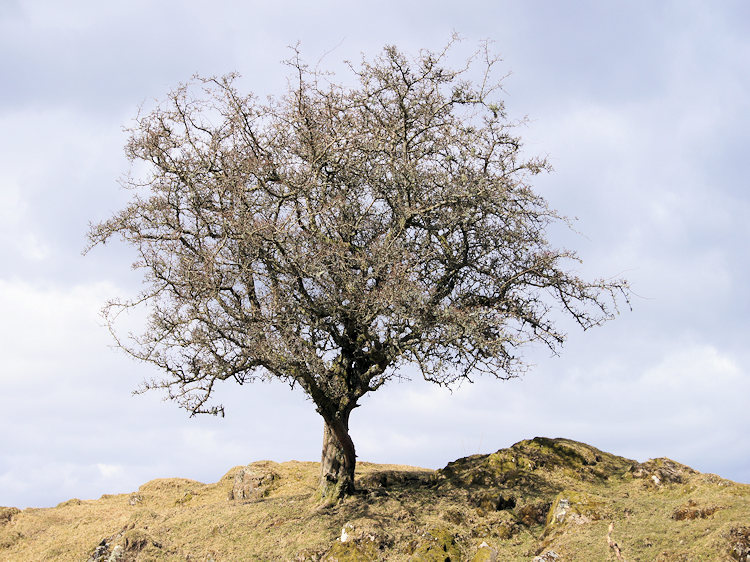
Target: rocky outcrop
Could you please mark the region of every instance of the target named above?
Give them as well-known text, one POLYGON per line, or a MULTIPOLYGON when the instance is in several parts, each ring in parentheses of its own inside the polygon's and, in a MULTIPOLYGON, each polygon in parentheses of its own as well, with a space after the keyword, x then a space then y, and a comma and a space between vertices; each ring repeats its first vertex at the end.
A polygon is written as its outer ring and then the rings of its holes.
POLYGON ((21 510, 15 507, 4 507, 0 506, 0 525, 8 523, 12 520, 13 516, 21 512, 21 510))
POLYGON ((268 495, 273 488, 278 484, 279 474, 272 468, 276 463, 268 461, 261 461, 242 468, 235 474, 233 486, 228 495, 229 500, 257 501, 268 495))
POLYGON ((620 476, 630 467, 639 463, 632 460, 607 453, 588 445, 567 439, 536 438, 519 442, 507 449, 503 449, 488 455, 476 455, 456 460, 437 472, 436 479, 438 485, 444 482, 467 486, 509 488, 514 487, 544 491, 552 490, 539 490, 540 480, 546 480, 541 484, 553 487, 557 484, 546 477, 552 472, 559 483, 557 491, 572 483, 583 481, 594 483, 606 481, 610 478, 620 476))
POLYGON ((728 550, 731 557, 740 562, 750 562, 750 526, 733 527, 729 533, 729 546, 728 550))
POLYGON ((698 472, 689 467, 666 458, 657 458, 641 463, 637 463, 631 467, 629 471, 633 478, 643 479, 647 486, 659 487, 665 484, 679 484, 684 483, 689 476, 698 472))
POLYGON ((704 519, 711 516, 720 509, 720 506, 708 506, 700 507, 695 501, 691 499, 686 504, 679 507, 672 513, 672 519, 680 521, 687 520, 704 519))
POLYGON ((557 495, 548 513, 546 521, 546 529, 549 530, 557 526, 568 523, 579 524, 583 524, 602 519, 605 514, 606 499, 585 493, 572 490, 565 490, 557 495))

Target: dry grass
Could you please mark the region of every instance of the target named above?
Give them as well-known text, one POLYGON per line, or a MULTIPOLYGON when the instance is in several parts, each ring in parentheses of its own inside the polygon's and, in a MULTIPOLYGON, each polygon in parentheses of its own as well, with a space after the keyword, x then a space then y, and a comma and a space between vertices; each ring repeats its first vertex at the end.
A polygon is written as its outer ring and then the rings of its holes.
POLYGON ((493 454, 463 458, 438 471, 402 466, 358 463, 357 482, 361 492, 333 507, 320 506, 315 497, 318 463, 252 463, 253 472, 275 472, 273 483, 253 500, 228 500, 241 467, 234 467, 214 485, 179 478, 153 480, 132 494, 114 495, 88 501, 70 500, 50 509, 0 510, 0 561, 88 560, 100 544, 101 561, 117 552, 116 561, 178 560, 182 561, 287 560, 528 560, 553 550, 560 560, 617 560, 615 549, 608 545, 609 524, 614 526, 609 539, 617 543, 625 560, 740 560, 744 554, 742 541, 750 535, 750 485, 737 484, 663 459, 641 464, 572 441, 533 439, 493 454), (340 540, 344 528, 347 540, 340 540))

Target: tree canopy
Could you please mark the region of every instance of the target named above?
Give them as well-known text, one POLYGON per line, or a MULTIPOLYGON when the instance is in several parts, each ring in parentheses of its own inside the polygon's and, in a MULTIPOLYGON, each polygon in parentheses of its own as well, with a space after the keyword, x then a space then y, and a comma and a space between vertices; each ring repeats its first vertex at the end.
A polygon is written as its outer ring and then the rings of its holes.
POLYGON ((217 382, 228 380, 243 384, 262 378, 276 378, 303 389, 325 421, 323 483, 333 484, 336 496, 352 490, 355 453, 348 431, 349 415, 361 397, 393 379, 407 363, 417 365, 425 379, 445 386, 481 372, 500 379, 514 376, 524 369, 523 345, 539 341, 556 351, 566 338, 555 322, 557 316, 571 316, 584 330, 613 317, 620 295, 627 301, 628 288, 625 280, 583 280, 567 268, 578 260, 575 252, 551 246, 545 235, 550 224, 565 220, 531 189, 531 177, 550 168, 544 158, 523 158, 517 123, 507 117, 495 76, 496 62, 486 45, 458 69, 447 64, 449 49, 409 57, 394 47, 386 47, 379 56, 350 65, 355 85, 338 84, 331 75, 305 65, 297 51, 288 64, 292 72, 286 94, 265 101, 238 91, 235 75, 195 79, 171 92, 163 103, 136 119, 126 150, 130 159, 147 164, 145 177, 131 177, 125 184, 134 191, 130 204, 109 219, 90 227, 91 247, 117 234, 137 250, 146 288, 137 299, 110 302, 106 310, 112 323, 120 309, 145 304, 150 316, 143 335, 117 342, 135 357, 159 366, 165 378, 146 382, 143 389, 160 388, 191 413, 223 414, 223 406, 210 402, 217 382))

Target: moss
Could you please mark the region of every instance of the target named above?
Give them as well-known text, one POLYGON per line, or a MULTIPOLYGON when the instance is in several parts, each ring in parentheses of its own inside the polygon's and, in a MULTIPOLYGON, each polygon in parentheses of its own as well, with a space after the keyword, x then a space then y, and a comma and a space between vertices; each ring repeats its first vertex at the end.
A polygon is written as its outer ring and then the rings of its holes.
POLYGON ((418 544, 410 560, 417 562, 455 562, 463 559, 454 534, 443 528, 436 528, 425 533, 422 540, 418 544))
POLYGON ((493 562, 497 560, 497 551, 489 546, 481 546, 478 550, 471 562, 493 562))
POLYGON ((338 562, 367 562, 377 559, 377 550, 374 541, 348 541, 343 543, 338 540, 322 559, 323 561, 338 562))
POLYGON ((181 497, 176 500, 175 501, 175 505, 182 505, 192 500, 194 496, 194 494, 190 491, 186 491, 181 497))

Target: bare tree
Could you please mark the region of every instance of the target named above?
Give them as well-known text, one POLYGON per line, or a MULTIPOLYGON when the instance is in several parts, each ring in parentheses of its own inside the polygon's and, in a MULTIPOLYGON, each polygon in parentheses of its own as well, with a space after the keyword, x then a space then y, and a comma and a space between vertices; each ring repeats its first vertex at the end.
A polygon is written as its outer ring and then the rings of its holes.
POLYGON ((89 249, 117 234, 137 249, 147 288, 137 299, 111 302, 105 309, 111 327, 118 311, 144 303, 151 314, 144 334, 117 343, 136 358, 155 364, 166 373, 165 379, 147 381, 141 390, 159 388, 192 413, 223 414, 223 407, 209 402, 216 383, 229 379, 241 384, 274 377, 303 389, 324 421, 321 493, 334 500, 353 491, 355 448, 349 433, 349 416, 362 397, 394 378, 405 364, 416 364, 426 380, 446 386, 481 372, 503 380, 525 369, 520 350, 528 342, 542 342, 555 352, 566 337, 551 318, 558 313, 574 318, 585 330, 614 316, 619 296, 629 298, 625 280, 587 282, 563 268, 577 255, 551 246, 544 235, 549 224, 564 220, 529 186, 528 178, 549 168, 544 159, 522 159, 515 123, 507 118, 493 74, 497 61, 484 46, 459 69, 446 64, 450 44, 443 52, 422 51, 413 59, 388 46, 379 57, 350 66, 357 86, 345 87, 303 63, 298 53, 288 63, 294 72, 286 95, 264 103, 237 90, 234 76, 197 79, 173 91, 161 106, 137 118, 126 150, 131 160, 148 163, 148 177, 124 182, 135 191, 129 205, 110 219, 91 226, 89 249))

